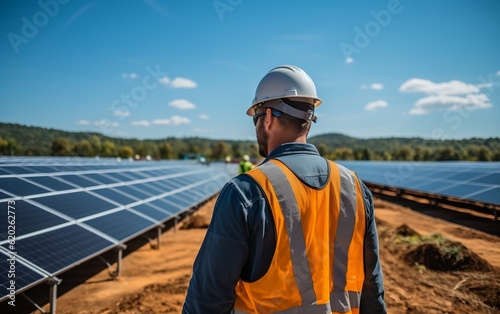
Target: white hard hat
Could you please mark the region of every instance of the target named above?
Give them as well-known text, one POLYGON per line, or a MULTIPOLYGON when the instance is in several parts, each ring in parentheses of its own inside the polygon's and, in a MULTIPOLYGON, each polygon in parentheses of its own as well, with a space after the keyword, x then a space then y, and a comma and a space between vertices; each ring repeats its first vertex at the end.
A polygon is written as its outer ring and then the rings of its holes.
POLYGON ((245 161, 249 161, 250 159, 249 155, 245 154, 243 157, 244 162, 245 161))
POLYGON ((258 86, 252 104, 246 113, 250 116, 254 116, 256 109, 266 103, 265 107, 271 107, 293 116, 307 120, 312 118, 313 115, 295 108, 289 105, 290 102, 299 103, 305 103, 316 107, 320 105, 322 101, 317 95, 316 89, 313 81, 303 70, 295 66, 289 65, 282 65, 271 70, 263 77, 258 86), (278 101, 282 99, 287 99, 287 102, 278 101))

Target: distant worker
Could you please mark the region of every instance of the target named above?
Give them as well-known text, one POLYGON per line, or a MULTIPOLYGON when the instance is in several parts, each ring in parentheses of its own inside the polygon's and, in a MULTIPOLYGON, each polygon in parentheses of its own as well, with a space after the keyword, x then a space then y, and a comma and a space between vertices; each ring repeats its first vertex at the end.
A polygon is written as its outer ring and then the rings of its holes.
POLYGON ((294 66, 280 66, 267 73, 259 83, 254 100, 246 113, 253 117, 260 154, 266 158, 261 165, 230 180, 223 188, 216 203, 210 225, 195 262, 183 310, 183 314, 206 313, 370 313, 386 313, 383 278, 379 257, 379 245, 371 193, 352 171, 320 156, 315 146, 305 142, 312 123, 317 121, 313 111, 322 102, 310 77, 302 70, 294 66))
POLYGON ((250 161, 250 156, 245 154, 242 159, 239 165, 239 173, 242 174, 254 168, 254 164, 250 161))
POLYGON ((199 157, 199 163, 203 165, 208 165, 208 163, 207 159, 203 156, 199 157))

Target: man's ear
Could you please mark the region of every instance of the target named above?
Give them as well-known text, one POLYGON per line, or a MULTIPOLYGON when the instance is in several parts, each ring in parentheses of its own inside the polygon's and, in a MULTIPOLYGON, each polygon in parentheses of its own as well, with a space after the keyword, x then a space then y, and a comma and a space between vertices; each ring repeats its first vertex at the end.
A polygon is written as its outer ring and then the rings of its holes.
POLYGON ((266 113, 264 117, 264 126, 266 130, 270 130, 273 125, 273 120, 272 109, 268 108, 266 108, 266 113))

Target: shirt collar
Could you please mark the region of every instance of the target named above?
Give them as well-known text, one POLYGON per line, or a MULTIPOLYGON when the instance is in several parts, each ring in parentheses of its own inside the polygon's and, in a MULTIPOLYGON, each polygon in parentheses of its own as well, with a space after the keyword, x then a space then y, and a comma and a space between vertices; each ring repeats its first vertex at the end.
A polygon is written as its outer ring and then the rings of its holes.
POLYGON ((273 150, 264 161, 263 163, 267 162, 270 159, 288 155, 293 154, 305 154, 318 155, 319 157, 319 152, 313 144, 292 142, 293 143, 285 143, 280 145, 273 150))

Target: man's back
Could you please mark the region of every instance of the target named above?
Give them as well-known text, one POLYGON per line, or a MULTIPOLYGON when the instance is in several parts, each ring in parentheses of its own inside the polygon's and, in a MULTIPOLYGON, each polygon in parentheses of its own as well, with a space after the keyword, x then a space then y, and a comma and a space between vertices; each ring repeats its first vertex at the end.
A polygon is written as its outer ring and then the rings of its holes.
MULTIPOLYGON (((186 302, 186 309, 200 309, 184 313, 201 313, 205 311, 224 313, 232 308, 232 303, 237 298, 234 294, 234 288, 229 288, 241 279, 242 282, 254 282, 262 279, 269 270, 276 252, 276 245, 279 239, 272 210, 265 192, 250 175, 240 175, 231 180, 224 188, 220 195, 208 233, 194 267, 194 272, 186 302), (213 291, 212 296, 204 294, 199 289, 213 291), (232 276, 232 267, 239 267, 232 276), (221 304, 221 300, 227 300, 226 305, 221 304), (202 263, 208 259, 212 263, 202 263), (203 284, 200 280, 204 276, 203 284)), ((297 179, 312 189, 320 189, 328 182, 330 170, 328 162, 318 154, 314 146, 307 144, 292 143, 279 146, 264 163, 271 159, 275 159, 284 164, 297 179)), ((374 299, 367 296, 366 300, 371 304, 374 299)), ((376 288, 372 290, 383 294, 376 288)), ((374 305, 374 313, 378 313, 374 305)))
MULTIPOLYGON (((322 186, 310 186, 306 184, 278 159, 271 159, 263 165, 247 173, 262 187, 270 206, 276 228, 277 238, 275 253, 268 270, 264 276, 255 282, 240 281, 237 287, 237 299, 234 307, 243 313, 278 312, 293 309, 304 312, 333 311, 346 311, 352 308, 359 308, 361 292, 364 279, 363 250, 363 241, 365 229, 365 215, 362 197, 357 202, 357 195, 362 194, 360 185, 350 171, 332 162, 328 163, 328 174, 327 179, 322 186)), ((312 172, 308 171, 307 177, 313 177, 312 172)))

